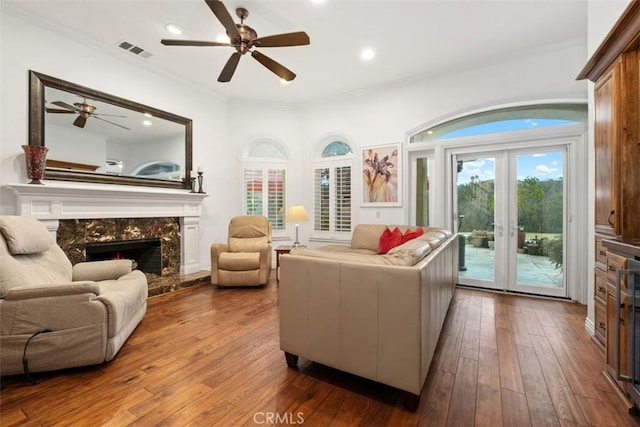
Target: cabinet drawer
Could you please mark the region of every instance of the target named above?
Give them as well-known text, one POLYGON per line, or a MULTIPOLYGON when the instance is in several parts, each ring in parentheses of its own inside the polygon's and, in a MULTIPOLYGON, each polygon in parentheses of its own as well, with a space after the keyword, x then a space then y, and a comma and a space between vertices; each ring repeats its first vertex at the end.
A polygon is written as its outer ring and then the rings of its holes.
POLYGON ((606 302, 607 284, 607 273, 597 268, 593 271, 595 272, 594 297, 602 302, 606 302))
POLYGON ((603 345, 606 338, 606 308, 605 303, 600 301, 596 300, 594 305, 595 313, 595 336, 603 345))
POLYGON ((606 271, 607 265, 607 250, 602 243, 603 237, 596 235, 595 240, 595 266, 601 270, 606 271))
MULTIPOLYGON (((607 255, 607 274, 608 278, 611 283, 615 283, 616 277, 616 271, 621 269, 625 269, 627 264, 627 258, 625 257, 608 252, 607 255)), ((622 276, 622 286, 626 291, 626 276, 622 276)))

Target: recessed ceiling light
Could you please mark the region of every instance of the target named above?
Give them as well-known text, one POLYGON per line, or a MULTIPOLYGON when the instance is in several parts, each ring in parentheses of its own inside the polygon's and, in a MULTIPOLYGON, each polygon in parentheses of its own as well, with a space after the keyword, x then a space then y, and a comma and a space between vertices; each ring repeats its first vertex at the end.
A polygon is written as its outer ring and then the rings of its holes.
POLYGON ((224 34, 220 34, 216 37, 216 41, 219 43, 230 43, 230 39, 228 35, 224 34))
POLYGON ((316 3, 322 3, 326 1, 324 0, 310 0, 311 2, 316 3))
POLYGON ((144 120, 143 123, 144 126, 151 126, 152 124, 153 123, 149 120, 144 120))
POLYGON ((373 59, 375 56, 375 52, 374 50, 370 48, 365 48, 361 53, 361 59, 365 61, 369 61, 373 59))
POLYGON ((169 33, 177 35, 182 35, 184 32, 183 28, 177 24, 173 23, 169 23, 165 25, 165 28, 169 33))

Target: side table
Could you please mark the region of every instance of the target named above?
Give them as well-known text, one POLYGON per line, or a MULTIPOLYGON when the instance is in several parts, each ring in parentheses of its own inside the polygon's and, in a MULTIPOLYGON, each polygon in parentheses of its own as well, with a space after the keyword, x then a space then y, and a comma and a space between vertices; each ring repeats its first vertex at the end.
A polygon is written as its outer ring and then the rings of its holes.
POLYGON ((288 254, 293 249, 293 245, 281 245, 275 248, 276 256, 276 278, 278 284, 279 282, 279 267, 280 263, 279 258, 281 254, 288 254))

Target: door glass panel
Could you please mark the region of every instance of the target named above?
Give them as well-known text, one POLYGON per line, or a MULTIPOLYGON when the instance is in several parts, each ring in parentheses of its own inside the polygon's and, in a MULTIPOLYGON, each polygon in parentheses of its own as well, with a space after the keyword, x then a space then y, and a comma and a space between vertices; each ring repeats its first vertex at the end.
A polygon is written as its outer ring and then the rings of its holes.
POLYGON ((517 199, 517 212, 518 226, 516 279, 517 285, 530 285, 544 287, 563 288, 564 242, 564 212, 563 151, 534 154, 526 154, 516 155, 517 199))
POLYGON ((484 157, 471 160, 461 160, 457 162, 457 192, 458 232, 465 236, 464 253, 464 261, 461 257, 461 264, 467 269, 459 272, 459 278, 464 279, 476 279, 482 281, 495 282, 494 220, 495 216, 495 157, 484 157))

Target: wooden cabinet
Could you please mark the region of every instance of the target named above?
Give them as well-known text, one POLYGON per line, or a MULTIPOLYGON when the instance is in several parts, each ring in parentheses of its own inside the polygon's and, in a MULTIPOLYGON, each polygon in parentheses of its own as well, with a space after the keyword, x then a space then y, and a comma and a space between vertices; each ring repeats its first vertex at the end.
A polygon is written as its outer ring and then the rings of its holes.
POLYGON ((595 196, 594 217, 595 228, 594 291, 594 339, 605 346, 605 371, 613 384, 617 385, 621 396, 627 394, 625 385, 617 380, 618 374, 626 375, 627 369, 627 324, 625 304, 627 296, 626 280, 621 283, 621 298, 618 302, 615 286, 616 270, 625 268, 627 255, 616 251, 608 242, 640 245, 640 181, 639 177, 640 161, 640 2, 631 2, 577 78, 594 81, 594 128, 593 133, 595 160, 594 192, 595 196), (618 335, 616 324, 620 327, 618 335))

